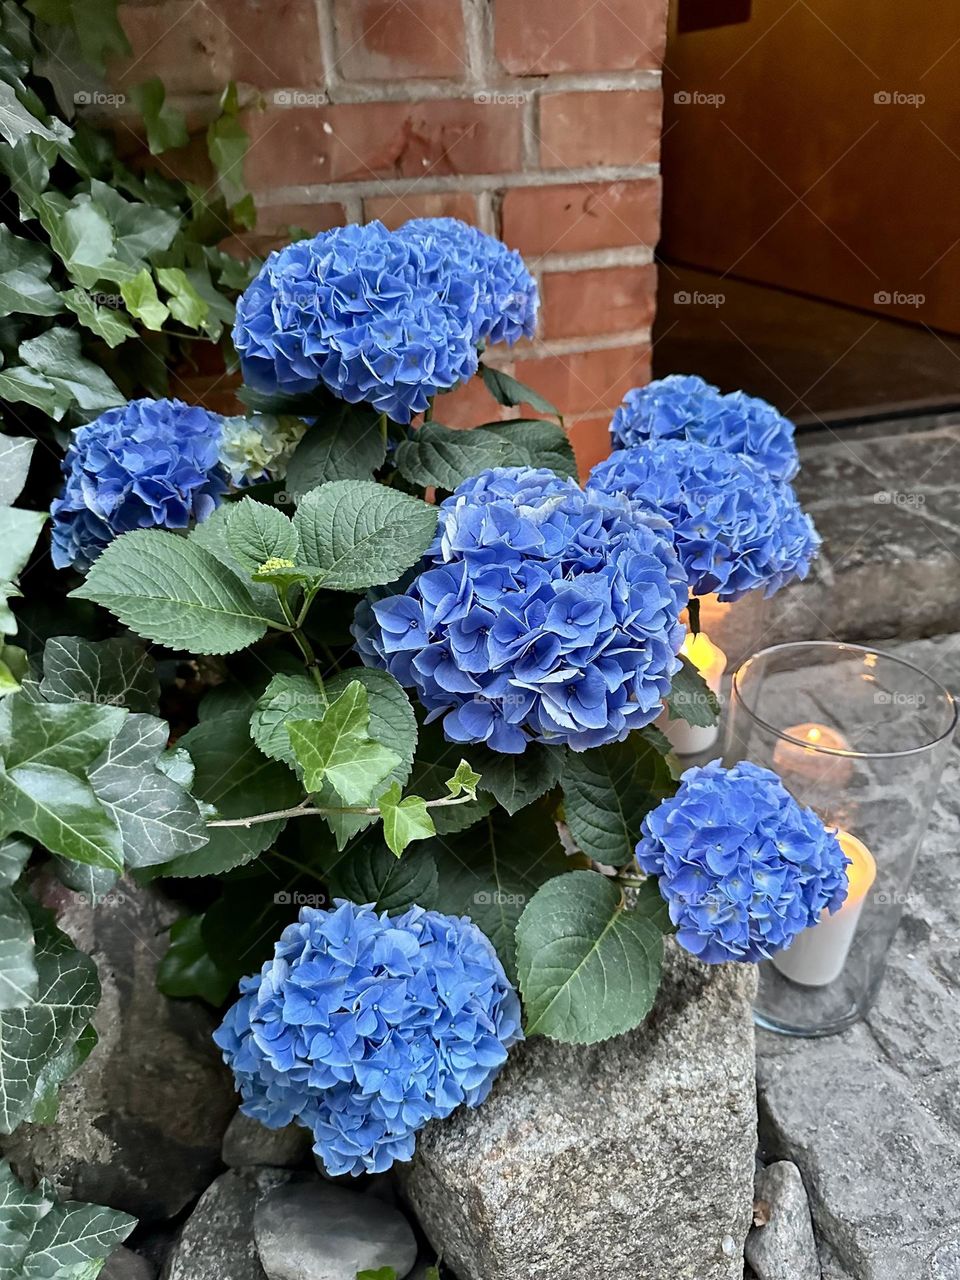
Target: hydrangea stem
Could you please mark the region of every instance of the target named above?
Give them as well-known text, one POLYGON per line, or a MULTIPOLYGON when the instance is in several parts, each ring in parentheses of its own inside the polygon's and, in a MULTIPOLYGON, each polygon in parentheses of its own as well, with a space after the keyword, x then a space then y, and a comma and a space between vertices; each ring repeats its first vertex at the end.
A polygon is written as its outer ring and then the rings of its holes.
POLYGON ((287 601, 285 593, 278 588, 277 593, 281 609, 291 629, 290 633, 300 649, 308 671, 322 695, 324 691, 323 679, 319 669, 319 662, 311 644, 302 629, 303 613, 299 619, 295 618, 287 601))
POLYGON ((700 631, 700 597, 691 595, 687 606, 689 629, 692 635, 697 636, 700 631))

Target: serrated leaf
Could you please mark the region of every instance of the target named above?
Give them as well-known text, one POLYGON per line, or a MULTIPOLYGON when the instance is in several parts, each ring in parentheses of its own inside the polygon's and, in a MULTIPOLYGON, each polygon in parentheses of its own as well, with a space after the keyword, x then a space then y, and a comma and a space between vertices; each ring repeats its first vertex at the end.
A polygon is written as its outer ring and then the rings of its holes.
POLYGON ((438 511, 419 500, 371 481, 346 480, 327 483, 305 495, 293 519, 299 533, 303 563, 323 569, 322 586, 329 590, 358 591, 392 582, 422 557, 434 538, 438 511))
POLYGON ((32 455, 36 442, 31 438, 0 435, 0 506, 10 506, 20 494, 26 481, 32 455))
POLYGON ((47 518, 46 513, 23 510, 11 507, 0 507, 0 584, 14 581, 28 561, 47 518))
POLYGON ((662 933, 649 916, 626 909, 621 889, 606 877, 591 871, 572 871, 546 883, 531 899, 517 925, 517 965, 528 1035, 542 1034, 569 1044, 591 1044, 625 1032, 639 1025, 651 1009, 659 983, 663 952, 662 933))
MULTIPOLYGON (((179 742, 188 750, 196 769, 193 792, 198 799, 212 805, 222 819, 239 818, 289 808, 302 798, 298 780, 286 767, 265 757, 250 739, 248 713, 236 710, 202 722, 190 730, 179 742)), ((244 827, 208 828, 209 843, 197 852, 179 857, 163 869, 165 874, 188 877, 217 874, 246 863, 271 845, 284 826, 284 819, 244 827)))
POLYGON ((568 751, 562 775, 565 819, 578 846, 589 856, 606 865, 623 866, 632 862, 642 820, 651 809, 675 790, 667 761, 650 741, 639 733, 632 733, 623 741, 582 752, 568 751))
POLYGON ((0 888, 9 888, 15 883, 28 860, 32 851, 32 846, 28 841, 15 838, 0 839, 0 888))
POLYGON ((266 689, 254 707, 250 721, 251 736, 262 752, 270 758, 294 765, 295 759, 286 726, 288 721, 300 719, 322 719, 328 705, 328 699, 311 678, 304 674, 291 675, 279 673, 272 677, 266 689))
POLYGON ((378 800, 385 841, 390 850, 399 858, 410 842, 429 838, 437 833, 424 798, 414 795, 403 797, 399 784, 393 783, 378 800))
POLYGON ((92 296, 84 290, 76 287, 58 295, 69 310, 74 313, 84 326, 103 340, 111 349, 130 339, 137 336, 136 330, 130 323, 121 309, 98 305, 92 296))
POLYGON ((43 244, 13 235, 8 227, 0 226, 0 315, 18 314, 42 316, 54 315, 63 309, 63 298, 48 280, 53 261, 43 244))
POLYGON ((210 955, 203 937, 203 915, 181 917, 170 929, 170 944, 158 967, 157 976, 157 987, 165 995, 176 998, 197 997, 218 1008, 224 1003, 233 985, 233 976, 223 973, 210 955))
POLYGON ((40 686, 41 694, 50 701, 74 701, 99 705, 123 706, 132 711, 152 714, 158 712, 160 688, 154 664, 142 643, 131 635, 100 641, 90 641, 74 636, 55 636, 47 640, 43 655, 43 676, 40 686))
POLYGON ((514 407, 525 404, 536 410, 560 418, 560 412, 549 400, 504 371, 481 364, 480 369, 483 382, 498 403, 505 406, 514 407))
POLYGON ((252 574, 267 561, 275 558, 295 561, 299 552, 299 541, 296 530, 290 520, 278 509, 244 496, 240 502, 232 505, 227 518, 226 533, 228 545, 239 563, 252 574))
POLYGON ((554 787, 559 780, 566 752, 561 748, 531 743, 522 754, 512 755, 493 751, 485 747, 473 747, 474 762, 480 770, 479 789, 493 795, 499 805, 512 815, 532 803, 554 787))
POLYGON ((235 574, 244 584, 261 618, 282 626, 287 624, 275 590, 271 585, 250 580, 247 572, 234 555, 227 540, 226 529, 232 504, 224 504, 216 510, 203 522, 194 528, 190 535, 190 541, 208 551, 224 566, 235 574))
POLYGON ((378 840, 370 839, 363 842, 346 857, 340 860, 329 875, 331 896, 346 898, 359 904, 371 903, 376 910, 397 914, 416 904, 430 910, 435 903, 438 887, 437 867, 430 847, 421 845, 398 858, 378 840))
POLYGON ((564 477, 576 479, 579 474, 572 443, 561 425, 538 419, 488 423, 474 429, 493 435, 506 445, 508 450, 508 461, 502 465, 512 466, 545 467, 564 477))
POLYGON ((89 957, 76 950, 68 938, 55 927, 52 914, 30 903, 29 908, 33 920, 38 988, 36 999, 26 1008, 0 1011, 0 1133, 9 1134, 29 1115, 35 1103, 37 1089, 46 1066, 74 1044, 93 1015, 100 997, 100 987, 95 964, 89 957))
POLYGON ((131 714, 113 740, 89 771, 89 781, 99 801, 115 821, 121 833, 125 865, 138 868, 166 863, 201 849, 208 843, 209 833, 198 802, 171 775, 163 760, 170 729, 164 720, 145 714, 131 714))
POLYGON ((379 414, 365 405, 344 405, 329 413, 323 413, 308 430, 292 454, 287 467, 285 489, 294 503, 298 503, 310 491, 331 480, 370 479, 386 458, 386 444, 382 437, 379 414))
POLYGON ((681 655, 681 668, 673 678, 671 689, 665 700, 670 719, 681 719, 692 726, 701 727, 711 727, 718 723, 720 712, 719 700, 695 666, 686 655, 681 655))
POLYGON ((400 755, 372 739, 368 732, 370 716, 366 687, 357 680, 352 680, 338 697, 331 702, 321 718, 287 721, 287 729, 296 759, 303 771, 305 788, 312 793, 318 791, 326 780, 348 805, 365 805, 371 793, 400 762, 400 755))
POLYGON ((83 584, 70 596, 91 600, 110 610, 124 625, 156 643, 200 654, 228 654, 249 646, 264 635, 268 627, 245 583, 196 540, 160 530, 137 530, 115 539, 97 559, 83 584))
POLYGON ((119 731, 127 713, 123 708, 76 702, 68 703, 35 702, 21 691, 4 699, 0 704, 0 756, 8 770, 27 765, 47 765, 80 774, 100 754, 119 731))
POLYGON ((22 766, 8 771, 0 766, 0 834, 5 836, 15 832, 30 837, 46 847, 50 852, 80 862, 118 871, 122 869, 122 844, 119 829, 114 819, 106 813, 89 784, 61 768, 40 764, 22 766))
POLYGON ((492 433, 474 430, 455 430, 430 421, 411 433, 396 449, 394 460, 398 470, 412 484, 423 487, 433 486, 451 491, 468 478, 488 468, 511 465, 509 446, 492 433))
POLYGON ((157 331, 161 330, 170 313, 159 297, 151 272, 144 267, 130 280, 121 282, 120 289, 124 301, 131 314, 149 329, 157 331))
POLYGON ((33 926, 27 911, 10 889, 0 889, 0 1011, 28 1006, 37 996, 38 980, 34 957, 33 926))
POLYGON ((166 94, 162 80, 157 76, 131 89, 132 101, 142 117, 146 131, 148 147, 151 154, 158 155, 169 149, 185 146, 190 141, 184 114, 165 103, 166 94))
MULTIPOLYGON (((468 915, 491 940, 510 980, 516 981, 516 925, 527 903, 542 883, 568 870, 572 864, 560 841, 555 823, 546 806, 537 805, 510 819, 498 811, 463 837, 448 836, 434 849, 439 873, 438 909, 452 915, 468 915)), ((434 815, 447 811, 435 808, 434 815)))

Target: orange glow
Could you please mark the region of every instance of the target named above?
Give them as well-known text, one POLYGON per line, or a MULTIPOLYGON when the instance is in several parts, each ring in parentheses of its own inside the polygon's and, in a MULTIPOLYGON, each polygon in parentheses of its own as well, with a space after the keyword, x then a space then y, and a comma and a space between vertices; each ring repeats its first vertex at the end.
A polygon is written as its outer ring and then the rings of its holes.
POLYGON ((876 879, 876 863, 868 848, 859 839, 848 832, 839 829, 837 834, 840 845, 847 857, 851 859, 851 865, 847 866, 848 886, 848 894, 840 911, 845 911, 852 908, 863 900, 876 879))
POLYGON ((695 636, 688 632, 681 647, 680 653, 688 658, 715 692, 719 690, 720 683, 727 664, 726 654, 708 638, 705 632, 701 631, 695 636))

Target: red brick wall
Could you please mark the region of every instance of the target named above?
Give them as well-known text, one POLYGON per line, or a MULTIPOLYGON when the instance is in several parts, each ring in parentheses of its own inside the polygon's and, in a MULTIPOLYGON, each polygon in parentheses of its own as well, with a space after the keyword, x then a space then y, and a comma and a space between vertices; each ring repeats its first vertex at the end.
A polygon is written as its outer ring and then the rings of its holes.
MULTIPOLYGON (((490 359, 546 393, 565 412, 581 463, 588 465, 606 451, 606 424, 625 391, 649 378, 649 337, 656 289, 652 255, 659 229, 660 68, 666 32, 665 0, 130 0, 120 10, 135 54, 116 74, 126 84, 161 75, 173 99, 202 117, 213 93, 234 78, 251 104, 245 119, 252 140, 245 177, 257 201, 260 222, 248 245, 258 253, 283 241, 290 223, 313 232, 344 221, 378 218, 393 226, 413 216, 451 214, 475 223, 521 251, 539 280, 544 304, 536 340, 490 352, 490 359)), ((442 420, 456 426, 491 416, 489 400, 470 387, 443 399, 442 420)))

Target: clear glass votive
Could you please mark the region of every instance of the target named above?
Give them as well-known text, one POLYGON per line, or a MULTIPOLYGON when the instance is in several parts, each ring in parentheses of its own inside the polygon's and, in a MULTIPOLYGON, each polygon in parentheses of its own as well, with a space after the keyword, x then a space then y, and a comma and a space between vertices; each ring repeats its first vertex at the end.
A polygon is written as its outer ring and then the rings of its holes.
POLYGON ((797 1036, 820 1036, 842 1031, 860 1019, 871 1006, 883 976, 887 953, 901 916, 942 771, 957 724, 956 701, 942 685, 908 662, 869 647, 822 641, 775 645, 752 656, 735 671, 727 713, 723 760, 728 766, 744 759, 774 770, 794 797, 840 831, 840 841, 853 865, 848 868, 849 893, 841 909, 800 934, 789 949, 760 964, 755 1021, 766 1029, 797 1036))

